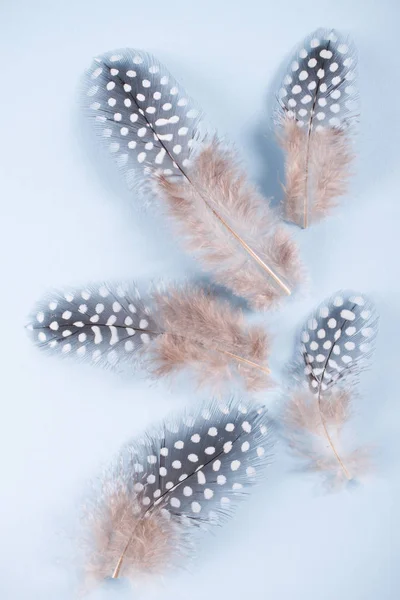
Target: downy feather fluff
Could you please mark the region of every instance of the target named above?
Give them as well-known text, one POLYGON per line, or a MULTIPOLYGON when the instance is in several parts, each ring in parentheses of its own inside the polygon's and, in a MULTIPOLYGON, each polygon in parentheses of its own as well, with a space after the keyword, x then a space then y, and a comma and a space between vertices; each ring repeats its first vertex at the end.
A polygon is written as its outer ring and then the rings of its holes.
POLYGON ((236 294, 245 298, 255 308, 264 309, 292 292, 301 275, 296 246, 285 229, 278 222, 267 202, 248 181, 234 151, 225 146, 216 136, 205 136, 201 113, 198 108, 167 70, 153 56, 141 51, 125 49, 107 53, 94 61, 85 78, 85 105, 99 135, 125 176, 129 186, 159 200, 162 208, 168 215, 186 247, 198 257, 203 268, 213 274, 215 281, 229 288, 236 294))
POLYGON ((251 486, 263 475, 270 458, 271 445, 269 421, 263 408, 247 407, 234 401, 222 406, 214 402, 203 406, 199 412, 178 415, 155 430, 146 434, 142 440, 129 442, 100 478, 86 504, 83 516, 82 549, 82 570, 86 587, 92 587, 106 578, 126 577, 136 584, 143 576, 155 576, 181 564, 191 550, 196 529, 218 525, 231 515, 238 500, 246 496, 251 486))
POLYGON ((201 288, 189 284, 160 286, 152 290, 146 298, 142 299, 135 285, 119 285, 103 284, 61 293, 54 293, 38 303, 32 315, 29 327, 34 341, 39 347, 62 356, 73 356, 104 365, 119 366, 126 363, 144 366, 154 376, 165 376, 175 374, 186 368, 192 369, 199 383, 220 387, 231 379, 251 390, 263 389, 269 382, 267 360, 269 352, 269 341, 265 329, 260 326, 246 324, 241 310, 233 308, 228 302, 201 288))
POLYGON ((305 39, 296 53, 279 90, 279 110, 277 114, 278 137, 285 152, 285 217, 303 228, 325 217, 337 204, 338 198, 346 193, 353 160, 351 132, 357 116, 356 55, 353 43, 335 31, 319 29, 305 39))
POLYGON ((347 443, 345 429, 351 415, 351 401, 355 394, 355 388, 360 372, 368 366, 373 349, 378 326, 378 319, 373 305, 364 295, 350 292, 339 292, 318 307, 306 322, 301 334, 300 355, 294 367, 295 382, 284 412, 284 420, 287 438, 291 447, 303 460, 307 469, 313 471, 322 471, 332 487, 353 479, 363 473, 368 466, 368 450, 361 447, 357 448, 347 443))

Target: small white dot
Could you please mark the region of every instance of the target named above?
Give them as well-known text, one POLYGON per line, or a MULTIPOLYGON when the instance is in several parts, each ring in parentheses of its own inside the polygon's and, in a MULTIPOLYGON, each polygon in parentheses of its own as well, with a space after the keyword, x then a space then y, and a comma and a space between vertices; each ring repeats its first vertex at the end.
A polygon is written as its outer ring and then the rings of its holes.
POLYGON ((224 442, 223 449, 224 453, 229 453, 232 449, 232 443, 233 442, 229 441, 225 443, 224 442))
POLYGON ((308 61, 308 65, 310 68, 314 68, 317 64, 317 60, 314 58, 313 58, 308 61))
POLYGON ((145 96, 144 95, 139 93, 139 94, 136 95, 137 100, 142 101, 146 100, 145 99, 145 96))
POLYGON ((198 457, 197 455, 192 453, 188 455, 188 460, 193 463, 198 462, 198 457))
POLYGON ((224 485, 226 482, 226 477, 223 475, 218 475, 217 478, 217 484, 220 485, 224 485))
POLYGON ((108 82, 106 87, 109 91, 115 88, 115 84, 116 85, 114 81, 109 81, 111 82, 108 82))
POLYGON ((308 77, 309 76, 307 71, 304 70, 300 72, 299 76, 299 80, 302 81, 306 80, 308 77))
POLYGON ((183 490, 183 494, 187 497, 191 496, 193 492, 192 488, 189 486, 185 486, 183 490))
POLYGON ((203 472, 202 471, 198 471, 197 476, 198 483, 201 485, 204 485, 206 482, 206 478, 203 472))
POLYGON ((195 513, 199 513, 201 510, 201 505, 197 502, 192 502, 191 507, 193 512, 195 513))
POLYGON ((243 452, 247 452, 249 450, 250 446, 249 442, 248 441, 244 442, 241 446, 241 451, 243 452))
POLYGON ((248 421, 244 421, 242 424, 242 428, 246 433, 250 433, 252 429, 252 428, 249 422, 248 421))
POLYGON ((172 466, 174 469, 178 469, 182 468, 182 463, 178 460, 176 460, 172 462, 172 466))
POLYGON ((156 464, 157 460, 157 457, 154 455, 149 455, 147 458, 148 463, 151 464, 156 464))
POLYGON ((71 344, 67 343, 69 344, 65 344, 62 348, 62 352, 64 353, 68 353, 70 352, 72 348, 71 344))
POLYGON ((302 89, 300 85, 296 84, 298 85, 293 86, 292 91, 293 94, 297 94, 301 93, 302 89))
POLYGON ((219 470, 221 466, 221 461, 219 460, 217 460, 213 462, 213 470, 215 471, 219 471, 219 470))
POLYGON ((214 496, 214 492, 211 489, 207 488, 204 491, 204 496, 206 500, 210 499, 214 496))
POLYGON ((120 131, 121 135, 124 136, 128 135, 129 131, 130 130, 126 127, 122 127, 120 131))
POLYGON ((167 474, 167 469, 164 467, 160 467, 159 472, 160 476, 165 477, 167 474))
POLYGON ((231 470, 233 471, 237 471, 240 467, 241 464, 239 460, 233 460, 231 464, 231 470))
POLYGON ((116 99, 114 98, 109 98, 108 102, 109 106, 114 107, 116 104, 116 99))
POLYGON ((333 54, 331 51, 326 49, 322 49, 320 52, 320 56, 325 59, 328 59, 332 58, 333 54))
POLYGON ((345 309, 340 312, 342 318, 347 320, 351 321, 355 320, 355 313, 349 310, 345 309))
POLYGON ((207 446, 209 447, 206 447, 205 452, 207 455, 211 455, 215 453, 216 450, 215 447, 211 446, 207 446))
POLYGON ((177 498, 171 498, 170 503, 173 508, 179 508, 181 504, 179 499, 177 498))
POLYGON ((142 152, 138 154, 137 159, 139 163, 145 162, 144 161, 146 157, 146 153, 144 152, 142 152))

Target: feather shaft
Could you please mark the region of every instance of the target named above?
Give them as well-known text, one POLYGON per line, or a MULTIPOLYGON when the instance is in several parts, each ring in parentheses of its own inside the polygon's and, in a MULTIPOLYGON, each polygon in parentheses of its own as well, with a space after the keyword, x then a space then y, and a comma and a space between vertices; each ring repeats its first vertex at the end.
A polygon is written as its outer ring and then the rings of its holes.
MULTIPOLYGON (((281 287, 285 294, 291 295, 291 290, 282 280, 252 249, 229 225, 215 210, 211 208, 212 211, 215 215, 228 230, 239 242, 242 246, 257 263, 259 265, 268 273, 277 284, 281 287)), ((207 202, 207 206, 209 206, 207 202)))
POLYGON ((324 434, 326 437, 330 447, 338 462, 345 476, 349 480, 353 479, 352 478, 342 460, 337 450, 329 433, 321 408, 321 395, 319 392, 318 399, 318 408, 322 426, 323 428, 324 434))

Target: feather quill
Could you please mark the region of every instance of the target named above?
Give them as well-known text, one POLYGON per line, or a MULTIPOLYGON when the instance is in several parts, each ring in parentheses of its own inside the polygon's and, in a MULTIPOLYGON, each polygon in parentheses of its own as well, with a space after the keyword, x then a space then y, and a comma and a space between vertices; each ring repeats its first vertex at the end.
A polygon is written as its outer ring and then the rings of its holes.
POLYGON ((196 529, 218 525, 231 515, 237 501, 246 496, 251 486, 263 475, 270 458, 271 445, 269 421, 263 409, 245 406, 233 401, 224 406, 213 403, 205 405, 195 414, 181 414, 164 423, 141 440, 128 443, 99 480, 87 502, 84 511, 82 539, 84 581, 89 588, 106 578, 126 577, 136 584, 141 577, 162 574, 186 558, 193 545, 192 539, 196 529))
POLYGON ((153 57, 145 52, 127 49, 107 53, 96 59, 87 74, 85 84, 85 105, 100 137, 114 157, 117 164, 124 174, 130 187, 158 199, 188 249, 196 255, 204 269, 211 272, 217 282, 243 297, 255 308, 264 309, 275 303, 283 296, 290 295, 301 277, 297 249, 286 230, 280 225, 267 202, 248 181, 233 150, 225 147, 216 136, 205 135, 201 112, 167 70, 153 57))
POLYGON ((41 348, 65 356, 71 355, 97 363, 116 367, 126 362, 144 367, 153 375, 159 377, 175 374, 186 368, 191 369, 199 383, 219 387, 231 379, 250 390, 262 389, 269 384, 269 370, 267 364, 269 341, 264 327, 246 324, 242 311, 234 308, 225 300, 220 299, 212 293, 192 285, 179 285, 159 286, 143 299, 135 286, 103 284, 61 293, 55 293, 39 303, 32 314, 29 327, 34 342, 41 348))
POLYGON ((286 219, 304 228, 324 218, 337 204, 338 198, 346 193, 354 156, 351 135, 356 117, 357 99, 356 76, 356 53, 352 43, 337 32, 319 29, 305 39, 293 59, 279 91, 279 108, 277 115, 278 138, 285 153, 285 171, 286 175, 284 208, 286 219))
POLYGON ((344 430, 351 416, 351 403, 355 393, 354 389, 361 371, 368 366, 373 349, 378 326, 378 319, 373 305, 365 296, 349 292, 339 292, 318 307, 306 322, 301 334, 300 356, 294 367, 296 384, 285 407, 283 420, 286 428, 286 436, 292 449, 304 460, 308 470, 324 472, 329 483, 335 486, 354 479, 365 471, 368 465, 368 453, 365 448, 347 449, 344 430))

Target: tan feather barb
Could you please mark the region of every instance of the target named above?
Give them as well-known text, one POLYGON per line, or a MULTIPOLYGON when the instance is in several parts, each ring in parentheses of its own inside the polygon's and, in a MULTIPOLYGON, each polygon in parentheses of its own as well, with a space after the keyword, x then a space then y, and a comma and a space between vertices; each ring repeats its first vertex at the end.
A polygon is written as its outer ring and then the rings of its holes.
POLYGON ((317 399, 310 392, 299 390, 292 395, 285 408, 283 420, 286 429, 286 433, 290 446, 294 452, 306 461, 306 468, 310 471, 324 473, 330 485, 335 488, 364 474, 370 468, 370 463, 368 449, 360 447, 352 450, 346 450, 343 437, 343 430, 351 415, 351 396, 346 390, 338 389, 317 399))
POLYGON ((172 218, 188 249, 197 254, 204 268, 213 271, 216 282, 232 289, 236 295, 245 297, 255 309, 265 309, 278 301, 283 295, 290 295, 301 278, 301 270, 296 246, 284 228, 278 225, 276 218, 265 200, 247 180, 232 151, 223 149, 221 143, 216 138, 193 158, 185 180, 179 181, 161 175, 158 180, 172 218))
POLYGON ((91 505, 89 513, 84 515, 85 528, 85 536, 82 543, 85 556, 84 567, 84 579, 86 588, 94 587, 97 582, 109 577, 116 578, 123 576, 133 579, 139 576, 148 576, 160 574, 181 555, 188 550, 179 532, 178 525, 166 517, 165 511, 154 509, 144 520, 139 500, 134 502, 126 484, 121 480, 113 491, 106 484, 103 490, 104 502, 91 505))
POLYGON ((285 218, 303 228, 307 228, 310 224, 319 221, 328 215, 338 205, 338 198, 346 193, 354 156, 348 131, 337 129, 325 129, 315 132, 311 137, 309 132, 298 127, 297 122, 286 116, 283 121, 282 128, 279 134, 279 140, 285 154, 286 183, 284 187, 285 195, 285 218))
POLYGON ((269 384, 267 362, 269 347, 267 334, 261 326, 246 326, 241 309, 233 309, 228 301, 218 300, 200 288, 186 287, 170 287, 166 291, 155 293, 153 297, 157 313, 161 316, 163 329, 167 332, 158 338, 154 346, 151 361, 151 367, 157 376, 164 376, 178 370, 185 365, 191 365, 200 384, 205 384, 220 388, 222 382, 239 376, 248 390, 259 390, 269 384))

